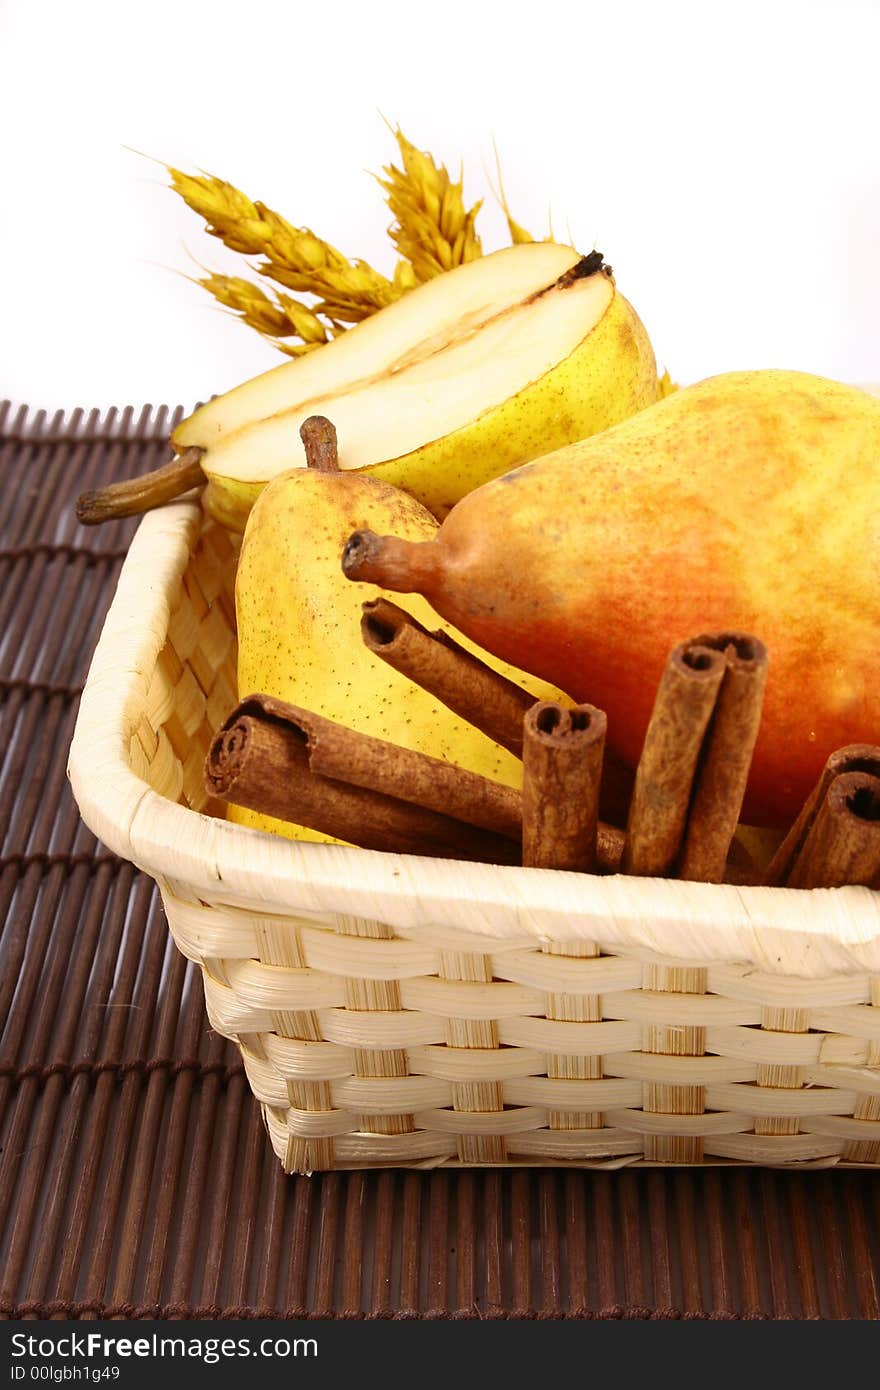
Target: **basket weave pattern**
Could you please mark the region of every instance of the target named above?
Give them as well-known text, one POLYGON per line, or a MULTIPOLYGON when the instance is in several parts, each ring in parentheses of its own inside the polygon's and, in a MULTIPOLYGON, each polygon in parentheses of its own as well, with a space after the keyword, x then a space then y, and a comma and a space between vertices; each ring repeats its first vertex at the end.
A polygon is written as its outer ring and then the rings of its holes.
MULTIPOLYGON (((438 912, 392 926, 291 891, 291 906, 228 885, 218 863, 213 893, 140 848, 129 854, 157 877, 176 944, 202 968, 211 1027, 237 1042, 276 1152, 289 1172, 378 1165, 725 1162, 880 1163, 880 977, 857 969, 811 978, 769 971, 749 960, 667 958, 635 942, 632 950, 511 920, 507 932, 464 929, 438 912)), ((234 545, 228 534, 187 504, 175 508, 177 539, 186 534, 188 562, 156 606, 157 657, 125 709, 128 773, 157 793, 156 806, 182 805, 193 824, 221 813, 205 799, 201 770, 210 738, 235 701, 234 545)), ((79 730, 71 761, 75 787, 87 821, 89 809, 79 730)), ((336 847, 298 846, 272 838, 272 854, 334 855, 336 847)), ((267 838, 240 827, 223 827, 248 856, 267 838)), ((466 893, 470 865, 445 865, 453 898, 466 893)), ((89 682, 98 685, 113 664, 106 649, 89 682)), ((167 834, 180 839, 179 818, 167 834)))

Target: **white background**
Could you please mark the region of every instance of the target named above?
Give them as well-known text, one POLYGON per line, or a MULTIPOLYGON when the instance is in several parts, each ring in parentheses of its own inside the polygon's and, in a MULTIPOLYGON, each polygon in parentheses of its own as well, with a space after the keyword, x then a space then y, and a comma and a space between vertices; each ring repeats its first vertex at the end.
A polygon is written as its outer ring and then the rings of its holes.
MULTIPOLYGON (((204 167, 389 273, 394 263, 380 191, 370 176, 396 153, 380 112, 453 168, 463 158, 466 197, 485 195, 495 139, 514 215, 541 236, 548 216, 584 250, 599 246, 648 327, 660 359, 681 382, 744 366, 785 366, 857 381, 880 379, 880 6, 876 3, 590 3, 375 0, 371 3, 150 0, 146 5, 80 0, 0 0, 2 175, 0 234, 1 395, 42 407, 195 401, 284 360, 181 276, 203 266, 241 273, 242 266, 164 186, 164 171, 125 146, 190 170, 204 167)), ((504 221, 490 195, 479 224, 487 250, 505 243, 504 221)))

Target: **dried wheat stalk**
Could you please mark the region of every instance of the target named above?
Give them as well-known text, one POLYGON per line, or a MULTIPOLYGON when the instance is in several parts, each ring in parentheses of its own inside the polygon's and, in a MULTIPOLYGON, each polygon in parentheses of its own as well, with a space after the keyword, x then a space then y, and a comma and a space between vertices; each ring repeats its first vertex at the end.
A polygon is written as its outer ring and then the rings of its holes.
MULTIPOLYGON (((298 294, 312 297, 311 305, 275 291, 273 296, 243 277, 210 274, 197 280, 221 305, 230 309, 280 351, 295 358, 310 352, 426 281, 484 254, 474 224, 482 203, 465 208, 462 179, 457 182, 428 153, 418 150, 398 129, 394 131, 403 167, 387 166, 380 181, 395 221, 388 231, 401 257, 390 280, 364 261, 347 259, 339 250, 307 228, 297 228, 262 202, 252 200, 226 181, 209 174, 190 175, 167 165, 172 187, 206 223, 207 231, 233 250, 258 259, 256 272, 298 294)), ((500 197, 514 244, 534 240, 511 216, 502 187, 500 197)))
POLYGON ((444 272, 481 256, 483 247, 475 229, 475 221, 483 201, 466 210, 463 198, 463 181, 453 182, 445 166, 438 166, 430 154, 417 149, 398 128, 393 132, 399 147, 403 169, 392 164, 385 167, 386 178, 378 178, 395 221, 388 232, 398 251, 412 266, 417 280, 422 283, 444 272))
POLYGON ((288 296, 278 293, 273 299, 258 286, 243 278, 214 274, 210 274, 193 281, 206 289, 217 302, 236 313, 241 320, 258 332, 280 351, 290 356, 302 356, 327 342, 340 330, 336 325, 327 326, 309 308, 288 296), (297 337, 301 342, 290 342, 297 337))
POLYGON ((174 190, 206 221, 208 233, 221 239, 232 250, 265 258, 256 267, 259 273, 295 291, 315 296, 318 300, 314 312, 345 323, 355 323, 398 298, 403 290, 363 261, 349 261, 341 252, 307 228, 297 228, 261 202, 253 202, 227 182, 208 174, 193 177, 167 165, 174 190))

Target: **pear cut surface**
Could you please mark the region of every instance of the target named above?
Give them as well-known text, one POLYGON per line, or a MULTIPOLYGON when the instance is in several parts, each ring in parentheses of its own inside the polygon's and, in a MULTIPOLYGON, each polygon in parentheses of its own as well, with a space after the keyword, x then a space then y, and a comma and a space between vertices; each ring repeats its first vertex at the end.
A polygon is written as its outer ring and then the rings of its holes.
POLYGON ((571 247, 532 242, 495 253, 433 280, 308 357, 276 368, 201 408, 174 433, 176 448, 197 444, 208 450, 208 472, 243 482, 259 482, 279 471, 279 457, 288 468, 306 465, 298 428, 309 415, 322 414, 332 419, 338 434, 340 468, 359 469, 397 458, 470 424, 514 396, 569 357, 603 318, 615 295, 613 281, 602 271, 579 278, 564 278, 581 257, 571 247))

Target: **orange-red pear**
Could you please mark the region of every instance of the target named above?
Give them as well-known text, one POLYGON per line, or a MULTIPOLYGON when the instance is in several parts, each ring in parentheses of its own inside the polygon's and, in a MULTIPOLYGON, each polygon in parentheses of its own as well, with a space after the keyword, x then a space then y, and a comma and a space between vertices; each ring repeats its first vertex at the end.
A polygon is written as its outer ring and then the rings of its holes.
POLYGON ((421 592, 436 610, 483 647, 608 712, 608 745, 633 767, 638 758, 664 662, 673 644, 704 631, 737 629, 758 635, 769 648, 770 664, 762 721, 743 816, 757 824, 784 824, 796 814, 830 752, 850 742, 880 742, 880 402, 859 389, 802 373, 765 370, 725 374, 686 388, 605 433, 547 455, 478 488, 455 506, 434 539, 420 544, 361 532, 350 539, 343 561, 346 572, 400 592, 421 592))

